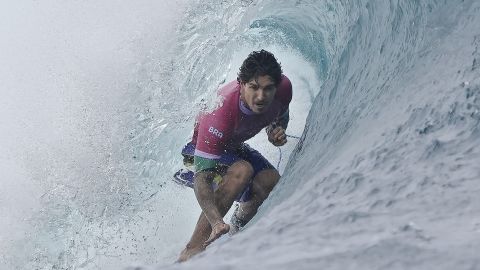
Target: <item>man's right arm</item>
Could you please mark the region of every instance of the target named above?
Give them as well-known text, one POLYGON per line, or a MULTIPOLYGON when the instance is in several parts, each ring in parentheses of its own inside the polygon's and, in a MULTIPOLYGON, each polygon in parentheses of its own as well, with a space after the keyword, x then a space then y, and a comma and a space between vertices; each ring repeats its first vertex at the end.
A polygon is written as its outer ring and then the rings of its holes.
POLYGON ((219 175, 217 169, 217 163, 221 156, 224 146, 230 135, 231 127, 228 108, 223 106, 211 113, 202 115, 199 119, 197 141, 194 158, 195 169, 196 173, 194 177, 194 189, 197 200, 203 212, 213 228, 218 223, 223 222, 223 218, 218 208, 215 203, 215 197, 212 183, 219 175))
POLYGON ((217 164, 216 160, 213 160, 197 156, 194 156, 194 162, 196 167, 196 171, 194 181, 194 189, 197 200, 201 208, 207 219, 213 227, 217 222, 223 222, 223 219, 215 203, 214 192, 212 185, 214 180, 218 173, 215 169, 217 164))

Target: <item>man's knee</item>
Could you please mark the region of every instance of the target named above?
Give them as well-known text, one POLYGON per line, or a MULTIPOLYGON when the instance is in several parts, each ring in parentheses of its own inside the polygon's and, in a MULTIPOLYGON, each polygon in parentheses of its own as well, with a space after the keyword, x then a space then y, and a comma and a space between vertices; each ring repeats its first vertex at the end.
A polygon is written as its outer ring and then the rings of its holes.
POLYGON ((254 172, 254 170, 252 166, 249 162, 242 160, 236 162, 229 167, 227 171, 227 175, 226 176, 228 177, 227 181, 231 181, 234 184, 243 186, 247 184, 253 176, 254 172))
POLYGON ((265 200, 278 182, 280 178, 280 176, 277 170, 273 169, 265 170, 257 174, 253 182, 252 188, 252 192, 261 200, 265 200))
POLYGON ((268 169, 260 172, 256 175, 255 179, 258 183, 266 188, 273 188, 278 182, 280 178, 279 172, 275 169, 268 169))

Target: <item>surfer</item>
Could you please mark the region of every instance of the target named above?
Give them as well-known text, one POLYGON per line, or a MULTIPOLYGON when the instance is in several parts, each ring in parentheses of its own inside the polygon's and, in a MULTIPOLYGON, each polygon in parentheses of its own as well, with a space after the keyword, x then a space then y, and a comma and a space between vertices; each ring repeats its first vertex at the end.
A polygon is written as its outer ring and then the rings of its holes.
POLYGON ((244 143, 265 128, 270 142, 276 146, 282 146, 288 141, 285 132, 289 119, 289 106, 292 96, 291 82, 282 72, 281 66, 273 54, 264 50, 251 52, 240 67, 237 79, 227 84, 218 91, 223 103, 211 113, 201 112, 196 120, 192 140, 183 149, 184 163, 194 165, 194 171, 180 171, 174 176, 180 183, 194 188, 195 195, 202 211, 190 240, 177 261, 182 262, 201 252, 211 243, 230 230, 237 230, 245 225, 256 213, 259 207, 280 179, 279 172, 257 151, 244 143), (232 217, 231 225, 224 222, 223 218, 235 200, 239 202, 239 206, 232 217))

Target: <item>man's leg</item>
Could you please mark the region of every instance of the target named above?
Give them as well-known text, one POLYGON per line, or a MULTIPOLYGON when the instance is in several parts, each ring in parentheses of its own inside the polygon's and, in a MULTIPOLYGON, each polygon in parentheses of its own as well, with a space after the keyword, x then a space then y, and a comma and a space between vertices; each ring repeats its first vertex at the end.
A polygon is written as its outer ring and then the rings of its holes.
MULTIPOLYGON (((240 203, 238 210, 235 213, 235 218, 238 223, 237 225, 243 226, 253 218, 257 211, 260 206, 268 196, 280 179, 280 175, 276 169, 266 169, 258 173, 253 180, 251 190, 252 194, 251 199, 246 202, 240 203)), ((240 228, 233 228, 237 230, 240 228)))
MULTIPOLYGON (((242 160, 236 162, 229 167, 218 187, 214 193, 216 206, 223 217, 227 213, 239 193, 242 192, 252 177, 253 173, 253 167, 247 162, 242 160)), ((212 229, 210 224, 202 211, 197 222, 197 224, 191 238, 186 247, 181 253, 178 262, 181 262, 186 260, 205 249, 205 242, 211 237, 212 229)), ((219 235, 213 237, 219 237, 219 235)))

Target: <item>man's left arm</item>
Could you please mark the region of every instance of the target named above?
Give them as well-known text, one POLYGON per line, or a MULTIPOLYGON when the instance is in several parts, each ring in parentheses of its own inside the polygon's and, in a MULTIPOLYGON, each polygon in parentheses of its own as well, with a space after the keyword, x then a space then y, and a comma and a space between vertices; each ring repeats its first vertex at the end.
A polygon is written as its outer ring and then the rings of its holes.
POLYGON ((287 143, 287 136, 285 132, 287 128, 289 120, 289 105, 292 99, 292 85, 289 79, 284 75, 282 75, 282 79, 278 87, 277 92, 278 99, 282 105, 282 109, 280 115, 276 118, 274 122, 268 126, 266 130, 268 135, 268 138, 271 143, 276 146, 281 146, 287 143))

